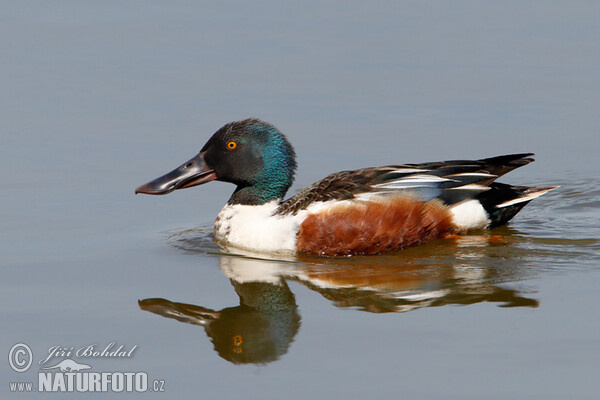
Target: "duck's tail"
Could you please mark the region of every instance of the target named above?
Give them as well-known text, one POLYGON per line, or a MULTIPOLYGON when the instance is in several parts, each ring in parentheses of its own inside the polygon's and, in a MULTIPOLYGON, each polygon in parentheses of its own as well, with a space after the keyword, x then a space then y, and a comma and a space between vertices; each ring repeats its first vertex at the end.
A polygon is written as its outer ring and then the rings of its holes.
POLYGON ((480 193, 477 198, 487 213, 491 222, 488 227, 492 228, 498 226, 503 225, 510 221, 524 206, 532 200, 546 193, 559 187, 560 186, 540 186, 536 187, 514 186, 495 182, 490 185, 490 190, 480 193))

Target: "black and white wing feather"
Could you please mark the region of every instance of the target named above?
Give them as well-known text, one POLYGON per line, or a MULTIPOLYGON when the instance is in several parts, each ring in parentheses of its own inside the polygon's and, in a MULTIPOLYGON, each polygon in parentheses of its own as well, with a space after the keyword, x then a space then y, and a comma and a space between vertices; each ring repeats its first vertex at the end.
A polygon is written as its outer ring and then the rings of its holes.
POLYGON ((495 179, 514 169, 532 162, 532 153, 523 153, 476 160, 456 160, 415 164, 394 165, 334 173, 304 189, 294 196, 281 203, 275 213, 280 215, 295 214, 316 202, 323 202, 331 200, 344 200, 404 192, 416 196, 425 201, 437 198, 450 205, 475 197, 481 193, 490 190, 490 186, 495 179))

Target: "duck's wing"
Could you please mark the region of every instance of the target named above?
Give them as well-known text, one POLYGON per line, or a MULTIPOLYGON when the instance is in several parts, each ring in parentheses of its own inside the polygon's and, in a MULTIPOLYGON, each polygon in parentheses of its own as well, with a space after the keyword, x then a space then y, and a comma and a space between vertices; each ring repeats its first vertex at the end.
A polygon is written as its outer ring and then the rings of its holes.
POLYGON ((374 195, 405 193, 416 196, 425 201, 437 198, 450 205, 474 197, 483 192, 489 190, 492 182, 499 177, 514 169, 534 161, 532 153, 521 153, 477 160, 456 160, 415 164, 394 165, 334 173, 304 189, 294 196, 281 203, 275 213, 280 215, 295 214, 316 202, 323 202, 331 200, 346 200, 356 198, 367 198, 374 195))

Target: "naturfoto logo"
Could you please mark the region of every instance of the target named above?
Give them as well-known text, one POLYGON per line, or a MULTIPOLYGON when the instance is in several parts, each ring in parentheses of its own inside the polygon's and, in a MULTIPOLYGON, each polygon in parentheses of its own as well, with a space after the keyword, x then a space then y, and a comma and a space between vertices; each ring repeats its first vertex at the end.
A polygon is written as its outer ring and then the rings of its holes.
MULTIPOLYGON (((74 360, 73 358, 82 358, 91 360, 95 358, 127 358, 132 357, 138 345, 128 348, 123 345, 117 346, 114 341, 105 346, 100 346, 93 344, 77 348, 73 347, 53 346, 48 349, 47 355, 38 362, 40 368, 37 374, 37 387, 33 381, 25 382, 10 382, 9 387, 11 392, 164 392, 164 380, 154 380, 149 382, 148 373, 141 371, 110 371, 95 372, 91 365, 74 360)), ((30 347, 23 343, 17 343, 9 350, 9 364, 14 371, 20 373, 26 372, 32 365, 33 353, 30 347)))

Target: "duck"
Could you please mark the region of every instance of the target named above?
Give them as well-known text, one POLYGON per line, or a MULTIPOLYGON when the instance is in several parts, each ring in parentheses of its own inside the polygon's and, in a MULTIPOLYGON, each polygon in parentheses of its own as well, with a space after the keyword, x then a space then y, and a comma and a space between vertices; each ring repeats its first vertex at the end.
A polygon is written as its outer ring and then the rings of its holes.
POLYGON ((530 201, 559 186, 517 186, 496 182, 497 178, 515 169, 533 162, 533 153, 510 154, 474 160, 457 160, 391 165, 343 171, 331 174, 285 199, 286 194, 292 185, 297 167, 295 150, 286 136, 272 124, 254 117, 226 124, 216 131, 196 155, 172 171, 138 187, 135 194, 162 195, 217 180, 234 184, 236 188, 216 218, 214 225, 214 239, 218 244, 256 253, 304 253, 328 256, 373 255, 393 251, 508 223, 530 201))

